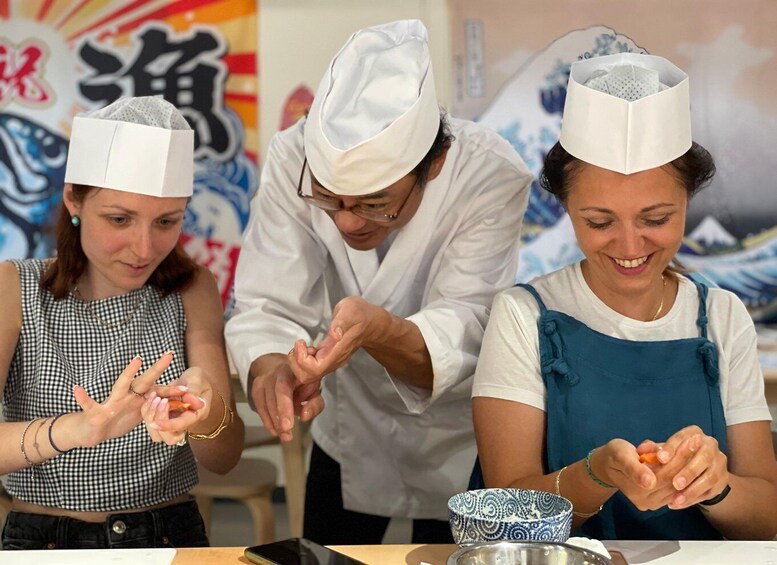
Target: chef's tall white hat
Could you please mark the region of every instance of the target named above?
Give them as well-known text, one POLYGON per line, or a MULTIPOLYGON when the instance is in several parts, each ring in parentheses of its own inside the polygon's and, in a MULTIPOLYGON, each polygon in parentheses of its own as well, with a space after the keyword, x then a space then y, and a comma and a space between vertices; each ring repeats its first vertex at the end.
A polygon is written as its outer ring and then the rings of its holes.
POLYGON ((120 99, 103 108, 76 116, 73 121, 65 177, 66 182, 160 197, 190 197, 193 191, 193 131, 179 110, 161 97, 134 97, 120 99))
POLYGON ((665 58, 645 54, 623 53, 582 60, 572 65, 568 84, 560 138, 560 143, 568 153, 587 163, 625 174, 629 174, 661 166, 683 155, 692 146, 688 76, 665 58))
POLYGON ((429 52, 427 29, 419 20, 402 20, 359 30, 354 33, 333 59, 318 88, 305 125, 304 138, 305 153, 312 173, 325 188, 339 195, 363 195, 381 190, 411 172, 429 151, 438 131, 440 119, 429 52))

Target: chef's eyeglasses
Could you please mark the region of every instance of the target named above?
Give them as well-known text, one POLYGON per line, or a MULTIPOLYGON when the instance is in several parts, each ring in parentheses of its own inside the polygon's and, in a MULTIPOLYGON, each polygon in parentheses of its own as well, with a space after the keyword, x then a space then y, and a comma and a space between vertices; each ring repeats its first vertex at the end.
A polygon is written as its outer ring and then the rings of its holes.
POLYGON ((310 205, 314 206, 326 211, 348 211, 355 215, 367 220, 375 222, 390 223, 394 221, 399 217, 415 188, 417 183, 414 183, 398 209, 394 213, 390 214, 385 213, 386 209, 391 207, 392 203, 369 204, 361 203, 346 207, 341 199, 337 198, 323 198, 310 195, 304 194, 302 188, 304 175, 307 164, 307 160, 305 156, 302 167, 297 188, 297 195, 310 205))

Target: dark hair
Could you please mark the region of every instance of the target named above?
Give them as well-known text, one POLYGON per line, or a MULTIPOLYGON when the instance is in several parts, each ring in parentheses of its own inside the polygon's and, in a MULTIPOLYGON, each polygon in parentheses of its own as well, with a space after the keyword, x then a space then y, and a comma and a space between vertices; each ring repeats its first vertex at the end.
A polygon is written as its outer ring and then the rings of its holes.
MULTIPOLYGON (((691 147, 686 153, 667 164, 670 169, 686 190, 688 200, 711 181, 716 171, 714 161, 710 153, 702 146, 694 142, 691 147)), ((551 149, 546 156, 539 181, 541 187, 555 196, 563 205, 566 201, 570 186, 579 170, 584 163, 570 154, 557 142, 551 149)))
MULTIPOLYGON (((60 210, 55 230, 57 245, 57 256, 55 261, 51 261, 41 281, 42 287, 50 290, 56 300, 64 298, 86 268, 88 261, 81 245, 80 230, 71 224, 71 218, 63 203, 60 210)), ((192 281, 198 268, 197 264, 189 257, 179 242, 149 277, 148 284, 158 289, 164 295, 185 289, 192 281)), ((80 204, 91 191, 100 189, 95 187, 73 184, 73 197, 80 204)))
POLYGON ((416 175, 417 181, 417 185, 421 187, 425 186, 431 166, 435 159, 441 156, 455 138, 450 132, 450 127, 445 113, 441 111, 439 127, 437 134, 429 150, 422 160, 417 164, 410 174, 416 175))

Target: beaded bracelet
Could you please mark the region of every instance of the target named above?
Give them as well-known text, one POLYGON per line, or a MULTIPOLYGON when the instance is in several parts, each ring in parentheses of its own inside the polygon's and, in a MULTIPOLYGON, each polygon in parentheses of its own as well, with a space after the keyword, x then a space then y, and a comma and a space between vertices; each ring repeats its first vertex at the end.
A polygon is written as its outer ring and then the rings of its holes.
MULTIPOLYGON (((600 505, 600 507, 593 512, 589 513, 576 512, 573 508, 573 515, 583 518, 589 518, 599 513, 602 509, 604 505, 600 505)), ((555 480, 555 491, 558 496, 562 496, 560 493, 560 478, 562 473, 567 467, 566 465, 558 471, 555 480)))
POLYGON ((65 414, 59 414, 53 418, 49 424, 48 429, 48 437, 51 447, 59 454, 65 454, 72 450, 64 451, 57 447, 57 446, 54 442, 52 434, 52 430, 54 423, 65 414))
POLYGON ((218 427, 214 431, 209 434, 202 434, 187 432, 187 434, 190 439, 197 440, 214 439, 226 428, 233 423, 234 418, 234 414, 224 398, 219 392, 216 392, 221 399, 224 407, 224 413, 221 421, 218 427))
POLYGON ((590 459, 596 448, 589 450, 585 460, 585 465, 586 471, 589 477, 596 483, 602 487, 612 489, 616 487, 605 482, 599 479, 594 473, 591 467, 590 459))

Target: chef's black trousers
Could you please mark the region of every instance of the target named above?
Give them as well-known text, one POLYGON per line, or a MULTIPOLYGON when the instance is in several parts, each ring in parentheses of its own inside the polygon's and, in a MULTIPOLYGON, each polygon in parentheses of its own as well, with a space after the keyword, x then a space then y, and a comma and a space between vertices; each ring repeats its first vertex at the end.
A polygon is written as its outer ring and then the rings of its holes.
MULTIPOLYGON (((381 544, 390 521, 389 517, 377 516, 344 509, 342 495, 340 465, 330 457, 314 442, 311 455, 310 468, 307 476, 303 532, 303 536, 322 545, 364 545, 381 544)), ((450 544, 454 543, 448 521, 428 519, 414 519, 412 526, 412 544, 439 543, 450 544)))

